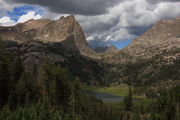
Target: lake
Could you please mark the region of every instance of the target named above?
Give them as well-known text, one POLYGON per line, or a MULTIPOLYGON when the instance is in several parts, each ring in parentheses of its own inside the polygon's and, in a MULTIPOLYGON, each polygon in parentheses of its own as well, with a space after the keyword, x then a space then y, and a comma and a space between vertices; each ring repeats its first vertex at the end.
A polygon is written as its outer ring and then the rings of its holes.
POLYGON ((105 103, 121 102, 123 101, 124 97, 122 96, 116 96, 109 93, 97 92, 87 91, 86 93, 91 96, 93 96, 101 100, 105 103))

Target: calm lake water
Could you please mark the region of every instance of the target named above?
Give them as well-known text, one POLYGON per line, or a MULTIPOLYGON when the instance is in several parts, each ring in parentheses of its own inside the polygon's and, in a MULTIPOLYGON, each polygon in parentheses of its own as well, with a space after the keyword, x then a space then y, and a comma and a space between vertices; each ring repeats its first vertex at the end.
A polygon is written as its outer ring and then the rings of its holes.
POLYGON ((108 103, 119 102, 123 101, 124 97, 122 96, 116 96, 108 93, 96 92, 88 91, 87 94, 91 96, 93 96, 97 98, 102 100, 104 103, 108 103))

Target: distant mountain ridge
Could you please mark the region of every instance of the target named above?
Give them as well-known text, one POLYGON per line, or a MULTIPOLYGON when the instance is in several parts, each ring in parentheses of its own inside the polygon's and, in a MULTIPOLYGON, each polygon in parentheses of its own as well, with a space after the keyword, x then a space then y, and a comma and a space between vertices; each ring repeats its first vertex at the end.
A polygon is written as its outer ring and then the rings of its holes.
POLYGON ((147 59, 151 58, 156 55, 159 54, 163 53, 165 51, 172 51, 177 49, 180 48, 180 18, 175 18, 177 19, 163 20, 162 20, 153 25, 153 26, 142 35, 137 38, 128 46, 124 49, 119 51, 116 51, 112 54, 106 54, 102 59, 108 62, 109 63, 122 63, 130 61, 136 61, 142 59, 147 59))
POLYGON ((180 18, 175 18, 177 19, 163 20, 162 20, 153 25, 153 27, 146 32, 141 36, 136 39, 126 48, 124 50, 128 52, 130 55, 135 56, 144 56, 146 57, 151 56, 154 54, 156 54, 163 51, 164 50, 168 51, 173 49, 180 48, 180 38, 177 36, 180 36, 180 18))
POLYGON ((167 20, 162 20, 153 25, 153 26, 142 35, 137 38, 128 46, 125 49, 108 53, 102 54, 102 62, 109 64, 109 66, 106 71, 107 75, 105 78, 108 78, 109 76, 113 76, 113 80, 116 84, 120 84, 117 82, 125 82, 129 84, 133 84, 135 86, 141 86, 149 88, 150 87, 157 90, 161 88, 166 88, 168 89, 180 84, 180 74, 179 76, 180 70, 180 18, 175 19, 167 20))

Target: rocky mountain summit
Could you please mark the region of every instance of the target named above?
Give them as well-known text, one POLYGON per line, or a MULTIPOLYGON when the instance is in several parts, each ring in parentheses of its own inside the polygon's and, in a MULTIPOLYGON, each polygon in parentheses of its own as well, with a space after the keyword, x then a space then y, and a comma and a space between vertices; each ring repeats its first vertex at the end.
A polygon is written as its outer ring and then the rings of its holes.
POLYGON ((32 71, 35 69, 39 69, 42 63, 49 62, 52 64, 57 64, 64 67, 69 68, 71 73, 75 76, 77 76, 83 80, 87 83, 92 83, 92 79, 101 79, 99 78, 102 69, 98 62, 93 58, 97 59, 98 57, 97 53, 93 51, 87 42, 83 31, 79 23, 75 19, 73 15, 66 17, 62 17, 58 20, 54 21, 46 20, 30 20, 26 22, 17 24, 17 25, 9 27, 0 27, 0 44, 2 43, 3 46, 15 56, 18 57, 13 59, 19 59, 23 61, 26 71, 32 71))
POLYGON ((115 63, 119 62, 121 63, 129 61, 136 61, 140 59, 148 59, 158 54, 162 54, 165 51, 171 51, 180 48, 180 18, 175 18, 177 19, 163 20, 162 20, 153 25, 153 26, 142 35, 134 40, 133 41, 129 46, 122 50, 114 52, 113 54, 106 54, 104 58, 103 59, 108 62, 111 63, 115 63))
POLYGON ((66 17, 62 17, 58 20, 54 21, 46 20, 30 20, 24 23, 20 23, 14 26, 10 27, 0 27, 0 35, 2 40, 8 41, 12 41, 16 42, 20 44, 28 41, 40 41, 44 43, 52 42, 55 43, 62 43, 62 45, 64 48, 71 49, 77 51, 79 51, 82 55, 95 58, 97 57, 96 53, 91 49, 86 40, 85 35, 81 27, 77 21, 75 19, 73 15, 66 17))

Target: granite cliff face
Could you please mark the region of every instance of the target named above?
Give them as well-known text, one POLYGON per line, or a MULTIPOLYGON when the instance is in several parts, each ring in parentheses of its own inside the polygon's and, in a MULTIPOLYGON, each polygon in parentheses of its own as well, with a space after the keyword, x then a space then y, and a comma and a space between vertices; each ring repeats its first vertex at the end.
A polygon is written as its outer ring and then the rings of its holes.
POLYGON ((96 58, 97 56, 95 52, 90 48, 87 42, 83 31, 81 27, 77 21, 75 19, 73 15, 66 17, 62 17, 58 20, 57 21, 43 20, 30 20, 24 23, 17 24, 16 26, 8 27, 0 27, 0 35, 2 39, 2 40, 6 40, 22 43, 29 41, 41 41, 45 43, 51 42, 56 43, 64 43, 61 45, 65 48, 70 49, 77 51, 79 51, 82 55, 96 58))
POLYGON ((74 16, 69 16, 67 17, 62 17, 58 20, 54 21, 46 20, 30 20, 24 23, 21 23, 11 27, 0 27, 0 40, 5 48, 23 61, 24 64, 27 71, 33 71, 34 67, 38 69, 41 64, 48 61, 52 64, 57 64, 61 66, 69 68, 70 72, 75 76, 77 76, 82 80, 87 83, 92 84, 93 79, 99 80, 100 74, 102 69, 98 62, 91 58, 98 58, 98 56, 89 46, 87 42, 83 31, 79 23, 75 20, 74 16))
POLYGON ((113 52, 119 50, 114 46, 106 46, 104 47, 95 47, 94 50, 95 52, 100 53, 106 53, 113 52))
POLYGON ((102 72, 102 67, 97 61, 91 58, 97 58, 97 54, 90 48, 86 40, 84 33, 79 24, 75 19, 74 16, 69 16, 67 17, 61 17, 58 21, 42 20, 30 20, 24 23, 21 23, 11 27, 0 27, 0 45, 2 44, 8 51, 16 56, 14 59, 19 58, 23 61, 26 71, 32 72, 35 68, 38 70, 41 64, 45 62, 49 62, 51 64, 55 64, 69 69, 73 76, 77 76, 84 82, 90 84, 94 84, 93 81, 94 80, 100 81, 100 79, 102 72))
POLYGON ((135 61, 143 59, 148 59, 158 54, 162 54, 165 51, 171 51, 180 48, 180 18, 176 18, 178 19, 164 20, 160 21, 155 24, 148 30, 142 35, 134 40, 129 46, 122 50, 114 52, 113 54, 107 54, 102 58, 106 61, 110 63, 123 63, 129 61, 135 61))

